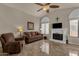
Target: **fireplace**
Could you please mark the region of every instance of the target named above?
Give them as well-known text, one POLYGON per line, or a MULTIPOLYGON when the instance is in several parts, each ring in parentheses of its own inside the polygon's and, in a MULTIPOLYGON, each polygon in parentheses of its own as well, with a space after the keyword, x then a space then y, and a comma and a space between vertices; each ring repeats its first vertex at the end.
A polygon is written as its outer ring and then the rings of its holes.
POLYGON ((67 33, 66 35, 67 31, 66 29, 52 29, 51 35, 51 39, 49 40, 61 43, 66 43, 67 37, 67 33))
POLYGON ((57 33, 53 33, 53 37, 51 37, 55 40, 61 40, 62 42, 63 38, 63 34, 57 33))

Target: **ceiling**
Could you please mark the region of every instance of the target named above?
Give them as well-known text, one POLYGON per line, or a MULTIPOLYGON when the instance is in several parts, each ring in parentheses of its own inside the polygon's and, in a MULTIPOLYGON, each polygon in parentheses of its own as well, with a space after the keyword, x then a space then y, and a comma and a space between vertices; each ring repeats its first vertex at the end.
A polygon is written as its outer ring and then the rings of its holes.
MULTIPOLYGON (((28 14, 30 14, 37 17, 41 17, 47 14, 47 13, 43 11, 37 12, 37 10, 41 8, 40 6, 33 3, 5 3, 3 4, 9 7, 15 8, 24 12, 28 14)), ((79 3, 52 3, 50 4, 59 5, 61 7, 57 9, 52 9, 54 8, 50 9, 50 12, 54 11, 52 10, 57 10, 66 8, 70 8, 79 7, 79 3)))

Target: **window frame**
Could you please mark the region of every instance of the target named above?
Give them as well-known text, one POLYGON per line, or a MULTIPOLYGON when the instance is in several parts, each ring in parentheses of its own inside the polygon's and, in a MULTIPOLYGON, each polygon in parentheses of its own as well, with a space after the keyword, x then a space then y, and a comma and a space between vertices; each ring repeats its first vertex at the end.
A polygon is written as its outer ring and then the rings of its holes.
MULTIPOLYGON (((40 21, 40 29, 41 29, 41 31, 40 32, 43 34, 49 34, 49 27, 48 27, 48 33, 46 33, 47 31, 46 30, 44 30, 44 33, 42 33, 42 28, 41 27, 42 27, 42 24, 47 24, 48 23, 48 26, 49 26, 49 18, 47 16, 45 16, 41 19, 41 21, 40 21), (47 18, 47 21, 45 19, 47 18)), ((45 27, 47 27, 44 25, 45 27)), ((45 29, 45 28, 44 28, 45 29)))
POLYGON ((69 32, 70 37, 75 37, 75 38, 78 38, 79 37, 79 31, 78 30, 79 30, 79 27, 78 26, 79 26, 79 20, 78 20, 79 18, 74 18, 74 19, 72 19, 69 21, 69 24, 70 24, 70 31, 69 32), (77 24, 72 24, 75 28, 74 29, 76 30, 76 32, 74 31, 73 30, 71 31, 71 24, 70 24, 70 21, 74 21, 77 20, 78 21, 77 24), (71 34, 71 32, 73 31, 73 33, 76 33, 77 35, 71 34), (77 26, 76 26, 77 25, 77 26), (77 28, 76 27, 77 27, 77 28), (75 29, 76 28, 76 29, 75 29))

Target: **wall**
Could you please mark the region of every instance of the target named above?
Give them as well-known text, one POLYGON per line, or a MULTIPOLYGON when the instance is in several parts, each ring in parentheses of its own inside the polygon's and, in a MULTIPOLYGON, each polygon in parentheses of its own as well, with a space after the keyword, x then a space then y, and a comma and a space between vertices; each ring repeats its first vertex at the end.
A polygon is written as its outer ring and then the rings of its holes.
POLYGON ((67 8, 69 9, 56 10, 55 11, 50 13, 51 14, 48 14, 49 19, 50 17, 50 38, 51 40, 51 35, 52 25, 53 23, 57 23, 56 17, 58 16, 59 18, 58 22, 62 22, 63 28, 64 30, 65 28, 64 32, 66 29, 67 33, 67 38, 69 41, 69 43, 74 44, 75 44, 79 45, 79 38, 74 38, 69 36, 69 29, 70 31, 69 26, 69 19, 70 21, 69 17, 70 13, 75 9, 77 8, 67 8))
POLYGON ((1 4, 0 5, 0 33, 7 32, 16 32, 16 28, 19 26, 24 26, 25 27, 25 31, 27 31, 27 26, 26 28, 27 23, 26 25, 27 21, 28 21, 34 22, 35 28, 34 26, 34 30, 39 31, 39 28, 37 28, 39 24, 39 20, 38 19, 40 18, 37 18, 31 15, 29 15, 25 13, 15 9, 5 6, 1 4))
POLYGON ((0 34, 8 32, 13 32, 16 36, 17 32, 17 27, 19 26, 23 26, 26 32, 27 30, 28 32, 27 27, 28 26, 26 26, 28 21, 34 22, 34 31, 39 31, 39 18, 37 18, 31 15, 25 13, 16 9, 11 8, 4 5, 0 4, 0 34))

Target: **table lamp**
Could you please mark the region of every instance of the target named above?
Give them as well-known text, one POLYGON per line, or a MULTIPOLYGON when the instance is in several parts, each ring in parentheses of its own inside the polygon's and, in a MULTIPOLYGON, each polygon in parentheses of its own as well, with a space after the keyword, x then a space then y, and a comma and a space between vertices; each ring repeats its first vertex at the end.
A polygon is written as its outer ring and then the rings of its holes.
POLYGON ((20 32, 20 37, 21 35, 21 34, 23 31, 23 27, 21 26, 18 27, 18 32, 20 32))

